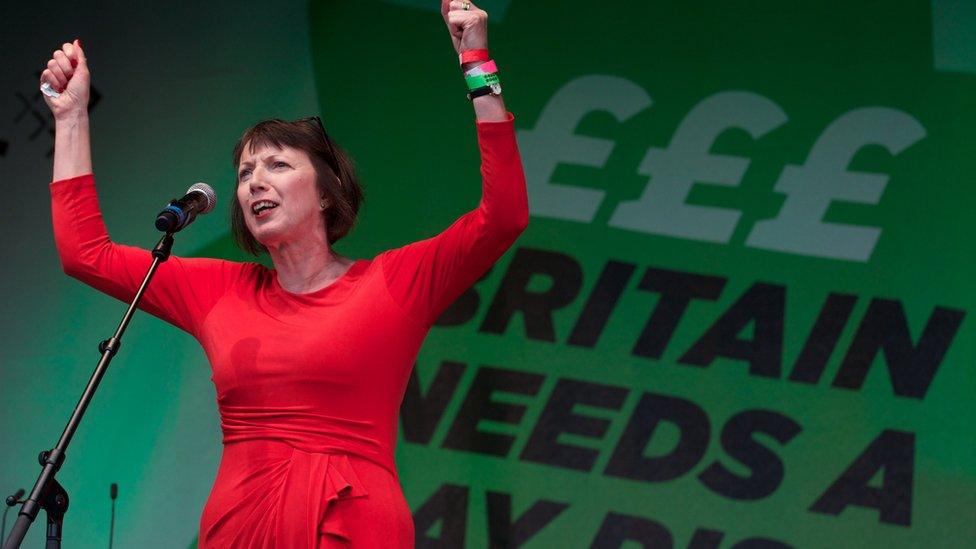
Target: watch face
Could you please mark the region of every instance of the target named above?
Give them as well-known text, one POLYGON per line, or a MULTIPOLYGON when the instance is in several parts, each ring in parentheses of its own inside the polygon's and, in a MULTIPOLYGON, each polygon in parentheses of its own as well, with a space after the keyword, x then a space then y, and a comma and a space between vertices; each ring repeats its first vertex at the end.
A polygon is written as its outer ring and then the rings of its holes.
POLYGON ((490 85, 491 89, 491 93, 495 95, 500 95, 502 90, 501 91, 501 87, 500 83, 494 83, 490 85))

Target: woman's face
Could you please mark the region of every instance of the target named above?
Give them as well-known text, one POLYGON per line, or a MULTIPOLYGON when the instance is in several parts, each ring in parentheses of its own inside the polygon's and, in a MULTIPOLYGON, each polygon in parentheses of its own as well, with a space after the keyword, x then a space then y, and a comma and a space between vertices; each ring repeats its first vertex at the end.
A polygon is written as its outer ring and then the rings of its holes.
POLYGON ((321 204, 323 200, 316 185, 317 175, 313 164, 305 151, 288 147, 278 148, 272 145, 260 145, 252 151, 248 145, 244 147, 238 168, 237 198, 242 209, 247 227, 259 243, 270 248, 297 241, 303 238, 325 238, 321 204))

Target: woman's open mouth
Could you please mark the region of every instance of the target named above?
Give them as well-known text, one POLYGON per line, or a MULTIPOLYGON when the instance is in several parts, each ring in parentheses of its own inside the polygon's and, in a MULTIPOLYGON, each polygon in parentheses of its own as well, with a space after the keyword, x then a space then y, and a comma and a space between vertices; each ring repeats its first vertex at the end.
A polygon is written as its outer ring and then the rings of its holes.
POLYGON ((278 203, 268 200, 261 200, 252 204, 251 207, 252 214, 259 219, 268 216, 272 210, 278 207, 278 203))

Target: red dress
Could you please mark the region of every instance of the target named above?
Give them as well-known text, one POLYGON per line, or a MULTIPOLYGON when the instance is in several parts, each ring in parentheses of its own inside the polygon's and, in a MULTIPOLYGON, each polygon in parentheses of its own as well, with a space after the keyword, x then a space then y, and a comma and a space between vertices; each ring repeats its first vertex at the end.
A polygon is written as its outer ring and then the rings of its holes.
MULTIPOLYGON (((498 259, 520 234, 529 219, 524 179, 511 116, 506 121, 476 123, 482 159, 483 192, 480 204, 437 236, 355 262, 343 277, 317 292, 297 295, 280 288, 274 271, 257 264, 208 259, 172 257, 160 266, 143 300, 142 308, 193 335, 200 342, 211 364, 225 447, 214 486, 201 516, 199 547, 324 547, 352 545, 358 547, 413 547, 414 535, 410 512, 399 485, 394 460, 398 411, 408 377, 424 337, 439 314, 498 259)), ((147 250, 111 243, 103 223, 91 174, 51 184, 55 238, 65 272, 116 298, 130 301, 152 260, 147 250)))

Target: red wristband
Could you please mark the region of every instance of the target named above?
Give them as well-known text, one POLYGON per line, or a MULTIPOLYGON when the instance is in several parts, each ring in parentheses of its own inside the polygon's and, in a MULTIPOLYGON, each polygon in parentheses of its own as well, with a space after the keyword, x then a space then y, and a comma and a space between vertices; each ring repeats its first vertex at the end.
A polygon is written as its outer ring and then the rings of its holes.
POLYGON ((471 49, 463 51, 459 55, 459 63, 462 65, 471 62, 486 62, 490 59, 488 49, 484 48, 480 48, 478 49, 471 49))

